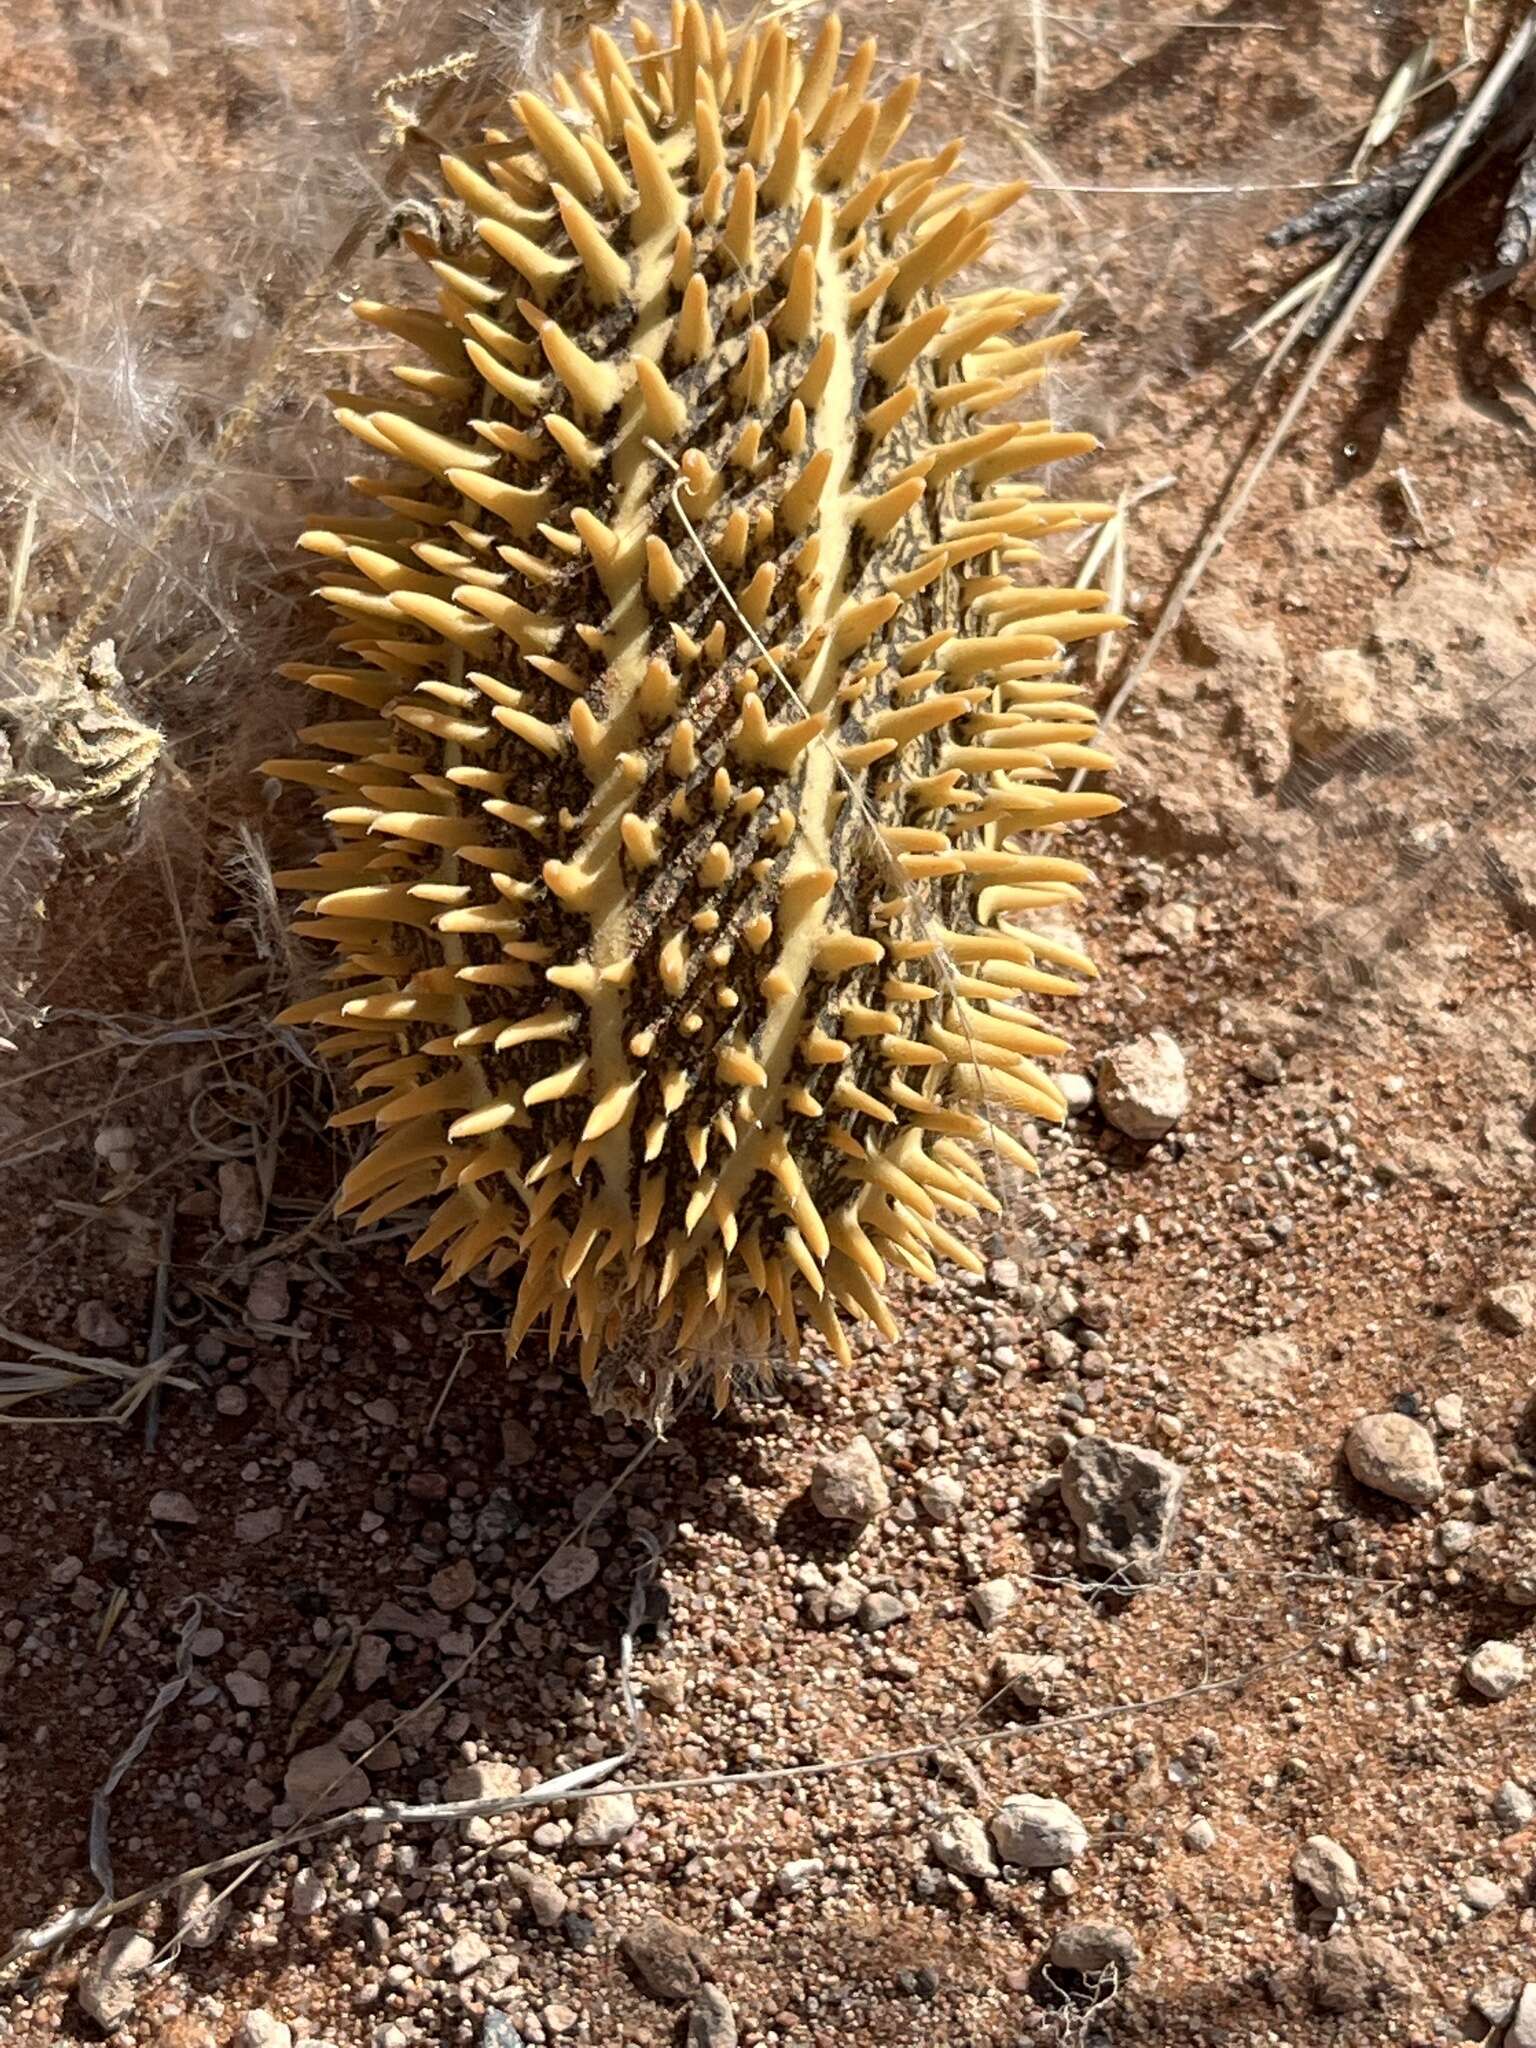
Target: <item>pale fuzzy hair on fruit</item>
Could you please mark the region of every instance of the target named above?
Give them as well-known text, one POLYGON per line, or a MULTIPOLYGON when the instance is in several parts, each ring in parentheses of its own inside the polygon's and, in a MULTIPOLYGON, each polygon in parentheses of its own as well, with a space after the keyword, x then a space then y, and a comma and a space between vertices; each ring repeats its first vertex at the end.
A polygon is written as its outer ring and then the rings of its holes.
POLYGON ((307 897, 299 931, 337 949, 330 990, 285 1012, 349 1069, 357 1100, 336 1121, 375 1133, 339 1198, 364 1223, 427 1200, 436 1207, 410 1255, 510 1288, 509 1347, 541 1325, 552 1353, 574 1336, 586 1379, 621 1354, 639 1406, 659 1404, 665 1381, 709 1373, 722 1399, 736 1361, 797 1354, 806 1322, 845 1360, 847 1316, 894 1336, 887 1276, 980 1266, 955 1224, 995 1206, 982 1153, 1032 1165, 1005 1118, 1060 1119, 1064 1101, 1042 1064, 1065 1048, 1029 1006, 1077 990, 1091 963, 1058 938, 1014 922, 1073 900, 1088 871, 1049 844, 1067 825, 1117 807, 1064 778, 1108 765, 1063 660, 1072 644, 1120 625, 1099 593, 1046 582, 1038 544, 1110 509, 1054 496, 1045 476, 1095 443, 1018 409, 1079 336, 1035 329, 1060 302, 1023 286, 963 286, 1021 185, 979 190, 960 174, 961 144, 902 158, 918 80, 872 99, 873 43, 846 52, 835 16, 797 38, 780 19, 735 38, 697 5, 677 5, 665 32, 592 33, 590 62, 540 96, 520 90, 479 142, 443 159, 444 204, 405 236, 435 276, 436 307, 358 302, 366 326, 408 344, 392 396, 342 394, 337 417, 379 461, 355 482, 364 506, 308 533, 336 619, 332 658, 287 671, 341 707, 299 734, 314 754, 265 766, 318 792, 337 843, 279 881, 307 897))

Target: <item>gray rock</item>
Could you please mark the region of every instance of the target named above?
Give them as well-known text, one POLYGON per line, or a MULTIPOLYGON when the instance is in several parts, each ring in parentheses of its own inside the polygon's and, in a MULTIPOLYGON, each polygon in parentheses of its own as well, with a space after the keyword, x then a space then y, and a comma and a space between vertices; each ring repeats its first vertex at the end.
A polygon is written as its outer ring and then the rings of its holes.
POLYGON ((1055 1969, 1074 1972, 1087 1979, 1112 1978, 1116 1984, 1124 1984, 1140 1961, 1139 1945, 1131 1931, 1114 1923, 1090 1921, 1065 1923, 1053 1936, 1049 1958, 1055 1969))
POLYGON ((1536 2048, 1536 1982, 1528 1982, 1524 1986, 1518 1998, 1504 2038, 1503 2048, 1536 2048))
POLYGON ((268 1703, 269 1695, 266 1682, 251 1672, 237 1669, 228 1674, 225 1682, 226 1688, 235 1704, 243 1709, 256 1710, 268 1703))
POLYGON ((1183 1832, 1182 1839, 1185 1847, 1193 1853, 1205 1854, 1215 1846, 1217 1839, 1216 1830, 1206 1817, 1198 1814, 1188 1823, 1183 1832))
POLYGON ((122 1348, 129 1342, 130 1332, 120 1318, 112 1312, 105 1302, 95 1299, 82 1302, 76 1312, 75 1325, 81 1340, 96 1349, 109 1351, 122 1348))
POLYGON ((1059 1800, 1024 1794, 1009 1796, 991 1819, 991 1834, 1002 1861, 1032 1869, 1050 1869, 1076 1862, 1086 1851, 1089 1839, 1084 1825, 1069 1806, 1059 1800))
POLYGON ((240 1160, 226 1160, 218 1167, 219 1207, 218 1214, 221 1233, 230 1244, 243 1244, 255 1241, 261 1235, 265 1214, 265 1205, 256 1171, 250 1163, 240 1160))
POLYGON ((1013 1580, 1004 1575, 981 1583, 970 1590, 968 1604, 979 1625, 986 1631, 996 1628, 1019 1603, 1019 1591, 1013 1580))
POLYGON ((234 2034, 232 2048, 292 2048, 292 2028, 264 2008, 256 2008, 246 2011, 234 2034))
POLYGON ((937 1862, 957 1876, 968 1879, 993 1878, 999 1873, 985 1826, 976 1816, 958 1808, 945 1814, 929 1828, 927 1837, 930 1850, 937 1862))
POLYGON ((1506 1699, 1525 1682, 1528 1674, 1524 1653, 1518 1644, 1491 1639, 1479 1646, 1464 1662, 1463 1675, 1470 1688, 1486 1699, 1497 1702, 1506 1699))
POLYGON ((1078 1556, 1085 1568, 1118 1577, 1130 1585, 1154 1582, 1165 1560, 1177 1520, 1185 1479, 1182 1468, 1155 1451, 1094 1436, 1077 1441, 1068 1453, 1060 1472, 1061 1495, 1078 1532, 1078 1556))
POLYGON ((550 1879, 538 1874, 530 1873, 522 1885, 523 1894, 537 1924, 546 1929, 557 1926, 566 1911, 566 1896, 562 1887, 550 1879))
POLYGON ((1493 1800, 1493 1813, 1503 1833, 1518 1833, 1536 1819, 1536 1800, 1529 1791, 1514 1780, 1505 1780, 1500 1786, 1493 1800))
POLYGON ((1379 2010, 1406 1997, 1417 1988, 1413 1973, 1402 1954, 1381 1938, 1352 1931, 1342 1931, 1318 1946, 1312 1960, 1313 1997, 1320 2010, 1341 2015, 1379 2010))
POLYGON ((106 2031, 114 2031, 132 2010, 137 1993, 137 1981, 154 1957, 155 1944, 130 1927, 112 1929, 81 1972, 75 1995, 84 2013, 106 2031))
POLYGON ((697 1937, 675 1920, 655 1912, 634 1928, 623 1932, 619 1944, 627 1961, 654 1997, 675 2003, 693 1997, 702 1983, 697 1937))
POLYGON ((587 1545, 573 1544, 563 1549, 543 1568, 542 1581, 548 1597, 552 1602, 563 1600, 586 1586, 596 1577, 600 1564, 599 1554, 587 1545))
POLYGON ((172 1490, 160 1490, 152 1496, 149 1507, 151 1519, 157 1523, 185 1526, 198 1526, 200 1519, 199 1511, 185 1493, 172 1490))
POLYGON ((824 1612, 826 1623, 830 1626, 839 1626, 851 1620, 859 1613, 868 1591, 863 1582, 850 1576, 836 1582, 826 1594, 824 1612))
POLYGON ((1390 1411, 1362 1417, 1353 1424, 1346 1439, 1345 1454, 1350 1471, 1361 1486, 1413 1507, 1427 1506, 1441 1495, 1444 1485, 1434 1439, 1428 1429, 1412 1417, 1390 1411))
POLYGON ((695 1996, 688 2018, 687 2048, 737 2048, 738 2034, 733 2008, 722 1990, 714 1984, 704 1984, 695 1996))
POLYGON ((1484 1299, 1484 1313, 1491 1328, 1503 1335, 1516 1336, 1528 1334, 1536 1324, 1536 1284, 1528 1282, 1513 1282, 1490 1289, 1484 1299))
POLYGON ((476 1573, 469 1558, 460 1557, 441 1567, 430 1580, 428 1590, 430 1598, 436 1608, 443 1612, 453 1612, 467 1604, 473 1598, 476 1588, 476 1573))
POLYGON ((821 1858, 802 1858, 785 1863, 776 1873, 775 1886, 781 1896, 794 1897, 806 1892, 823 1872, 825 1867, 821 1858))
POLYGON ((290 1278, 287 1266, 282 1261, 273 1261, 258 1267, 252 1275, 246 1298, 246 1321, 252 1325, 284 1323, 289 1313, 290 1303, 290 1278))
POLYGON ((1354 1903, 1359 1898, 1361 1887, 1359 1871, 1355 1860, 1346 1849, 1326 1835, 1315 1835, 1306 1839, 1294 1855, 1291 1867, 1293 1879, 1311 1893, 1322 1910, 1335 1913, 1354 1903))
POLYGON ((371 1788, 366 1773, 351 1761, 338 1745, 328 1744, 297 1753, 289 1762, 284 1777, 284 1798, 303 1814, 326 1815, 367 1803, 371 1788))
POLYGON ((1114 1046, 1102 1056, 1097 1080, 1097 1100, 1103 1116, 1116 1129, 1136 1140, 1149 1143, 1163 1137, 1188 1110, 1190 1095, 1185 1063, 1181 1049, 1168 1033, 1159 1029, 1114 1046))
POLYGON ((857 1616, 859 1628, 867 1633, 881 1632, 895 1623, 906 1619, 906 1610, 900 1598, 892 1592, 871 1592, 866 1595, 860 1604, 857 1616))
POLYGON ((481 2028, 479 2048, 525 2048, 524 2037, 508 2014, 493 2007, 487 2010, 481 2028))
POLYGON ((638 1823, 638 1812, 634 1800, 628 1793, 597 1794, 578 1805, 572 1835, 574 1846, 586 1849, 609 1849, 625 1838, 638 1823))
POLYGON ((811 1467, 810 1496, 817 1511, 828 1520, 865 1524, 886 1512, 890 1502, 889 1490, 878 1457, 868 1439, 858 1434, 841 1450, 825 1454, 811 1467))

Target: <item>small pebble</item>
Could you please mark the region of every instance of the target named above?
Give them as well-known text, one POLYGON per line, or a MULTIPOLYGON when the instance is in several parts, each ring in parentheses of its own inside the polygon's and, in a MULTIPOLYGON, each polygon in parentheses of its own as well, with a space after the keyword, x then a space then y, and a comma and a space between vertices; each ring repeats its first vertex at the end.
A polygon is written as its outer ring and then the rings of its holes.
POLYGON ((1363 1487, 1410 1506, 1425 1507, 1439 1497, 1445 1487, 1433 1437, 1423 1424, 1409 1416, 1390 1411, 1362 1417, 1353 1424, 1346 1439, 1345 1453, 1350 1472, 1363 1487))
POLYGON ((1013 1580, 1005 1576, 1000 1576, 973 1587, 968 1596, 968 1603, 977 1621, 984 1630, 989 1631, 997 1627, 1018 1604, 1019 1592, 1013 1580))
POLYGON ((841 1450, 823 1455, 811 1466, 810 1497, 815 1509, 826 1519, 864 1525, 886 1512, 890 1503, 889 1489, 878 1457, 868 1439, 860 1434, 841 1450))
POLYGON ((638 1824, 638 1811, 632 1797, 626 1793, 599 1794, 581 1802, 577 1808, 571 1839, 578 1849, 609 1849, 624 1839, 638 1824))
POLYGON ((1032 1869, 1048 1869, 1075 1862, 1086 1852, 1089 1840, 1086 1828, 1071 1808, 1059 1800, 1022 1794, 1009 1797, 993 1816, 990 1825, 997 1852, 1004 1862, 1032 1869))
POLYGON ((1462 1674, 1472 1690, 1490 1701, 1501 1701, 1507 1698, 1525 1682, 1528 1673, 1525 1658, 1519 1644, 1491 1639, 1479 1646, 1465 1661, 1462 1674))

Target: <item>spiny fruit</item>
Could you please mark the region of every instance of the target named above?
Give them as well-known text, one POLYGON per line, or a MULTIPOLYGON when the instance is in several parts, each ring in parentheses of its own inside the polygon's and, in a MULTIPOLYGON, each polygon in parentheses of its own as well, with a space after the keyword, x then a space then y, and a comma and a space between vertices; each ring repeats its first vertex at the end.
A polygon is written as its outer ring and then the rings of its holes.
POLYGON ((439 283, 436 311, 359 301, 356 313, 417 351, 392 399, 344 399, 338 418, 389 466, 355 485, 375 506, 304 536, 328 562, 336 660, 285 671, 352 709, 300 734, 328 757, 267 765, 321 792, 338 845, 280 880, 310 897, 299 930, 340 950, 332 991, 285 1014, 332 1028, 321 1050, 349 1061, 359 1101, 336 1120, 378 1133, 339 1198, 367 1224, 430 1197, 438 1206, 410 1256, 440 1255, 445 1276, 515 1280, 509 1346, 543 1319, 552 1353, 574 1321, 585 1376, 643 1327, 669 1374, 712 1369, 720 1392, 739 1359, 797 1347, 804 1317, 846 1358, 840 1309, 895 1334, 882 1289, 893 1266, 932 1282, 940 1257, 978 1269, 951 1222, 995 1206, 972 1144, 1031 1165, 1000 1115, 1060 1118, 1064 1101, 1036 1060, 1064 1049, 1022 1002, 1075 991, 1092 966, 1068 945, 999 921, 1073 898, 1087 871, 1036 839, 1116 804, 1055 785, 1059 771, 1107 766, 1063 665, 1063 647, 1117 625, 1099 592, 1037 584, 1040 538, 1103 516, 1108 507, 1051 499, 1036 474, 1096 444, 1011 410, 1079 336, 1016 337, 1059 300, 1006 285, 943 296, 1022 189, 949 182, 961 145, 892 165, 918 81, 871 99, 872 42, 840 68, 841 27, 831 18, 804 55, 777 20, 739 40, 693 4, 675 6, 667 45, 637 24, 630 59, 599 30, 588 70, 512 102, 517 124, 442 162, 454 198, 439 234, 407 233, 439 283))

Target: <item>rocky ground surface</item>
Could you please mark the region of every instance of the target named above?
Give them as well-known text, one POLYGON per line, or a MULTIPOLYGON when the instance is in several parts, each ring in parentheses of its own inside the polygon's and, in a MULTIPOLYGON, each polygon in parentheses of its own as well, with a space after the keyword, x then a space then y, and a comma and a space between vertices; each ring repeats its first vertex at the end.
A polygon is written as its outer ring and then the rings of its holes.
MULTIPOLYGON (((1079 923, 1109 971, 1074 1019, 1073 1115, 976 1237, 986 1276, 902 1299, 898 1344, 864 1343, 851 1374, 808 1369, 716 1416, 686 1407, 662 1441, 594 1416, 563 1370, 499 1357, 495 1301, 472 1288, 430 1300, 387 1237, 358 1248, 322 1220, 335 1170, 311 1077, 258 1037, 272 978, 228 889, 172 945, 125 904, 58 973, 59 1016, 4 1097, 9 1328, 129 1364, 179 1344, 178 1379, 125 1426, 4 1429, 2 1918, 19 1935, 97 1896, 85 1853, 92 1794, 159 1703, 159 1717, 110 1801, 113 1884, 123 1898, 310 1819, 385 1800, 432 1808, 563 1788, 517 1810, 323 1827, 245 1875, 190 1879, 84 1939, 10 1966, 0 2040, 115 2040, 124 2048, 876 2047, 912 2043, 1536 2043, 1536 692, 1531 449, 1515 396, 1532 370, 1525 300, 1451 297, 1498 196, 1475 180, 1342 356, 1119 730, 1128 814, 1096 840, 1104 881, 1079 923), (227 1000, 244 1036, 155 1045, 102 1013, 192 1015, 227 1000)), ((1075 183, 1172 183, 1253 158, 1254 115, 1292 127, 1305 176, 1328 170, 1395 62, 1431 30, 1452 50, 1461 10, 1298 10, 1317 46, 1305 93, 1256 15, 1184 5, 1127 53, 1102 36, 1062 43, 1046 99, 1053 150, 1075 183)), ((1247 424, 1237 329, 1294 271, 1255 250, 1256 203, 1177 221, 1168 256, 1200 263, 1143 319, 1148 211, 1137 198, 1100 195, 1082 312, 1102 359, 1075 391, 1133 486, 1179 476, 1137 512, 1130 570, 1146 601, 1166 590, 1247 424)), ((34 84, 35 106, 62 123, 81 78, 62 66, 34 84)))

